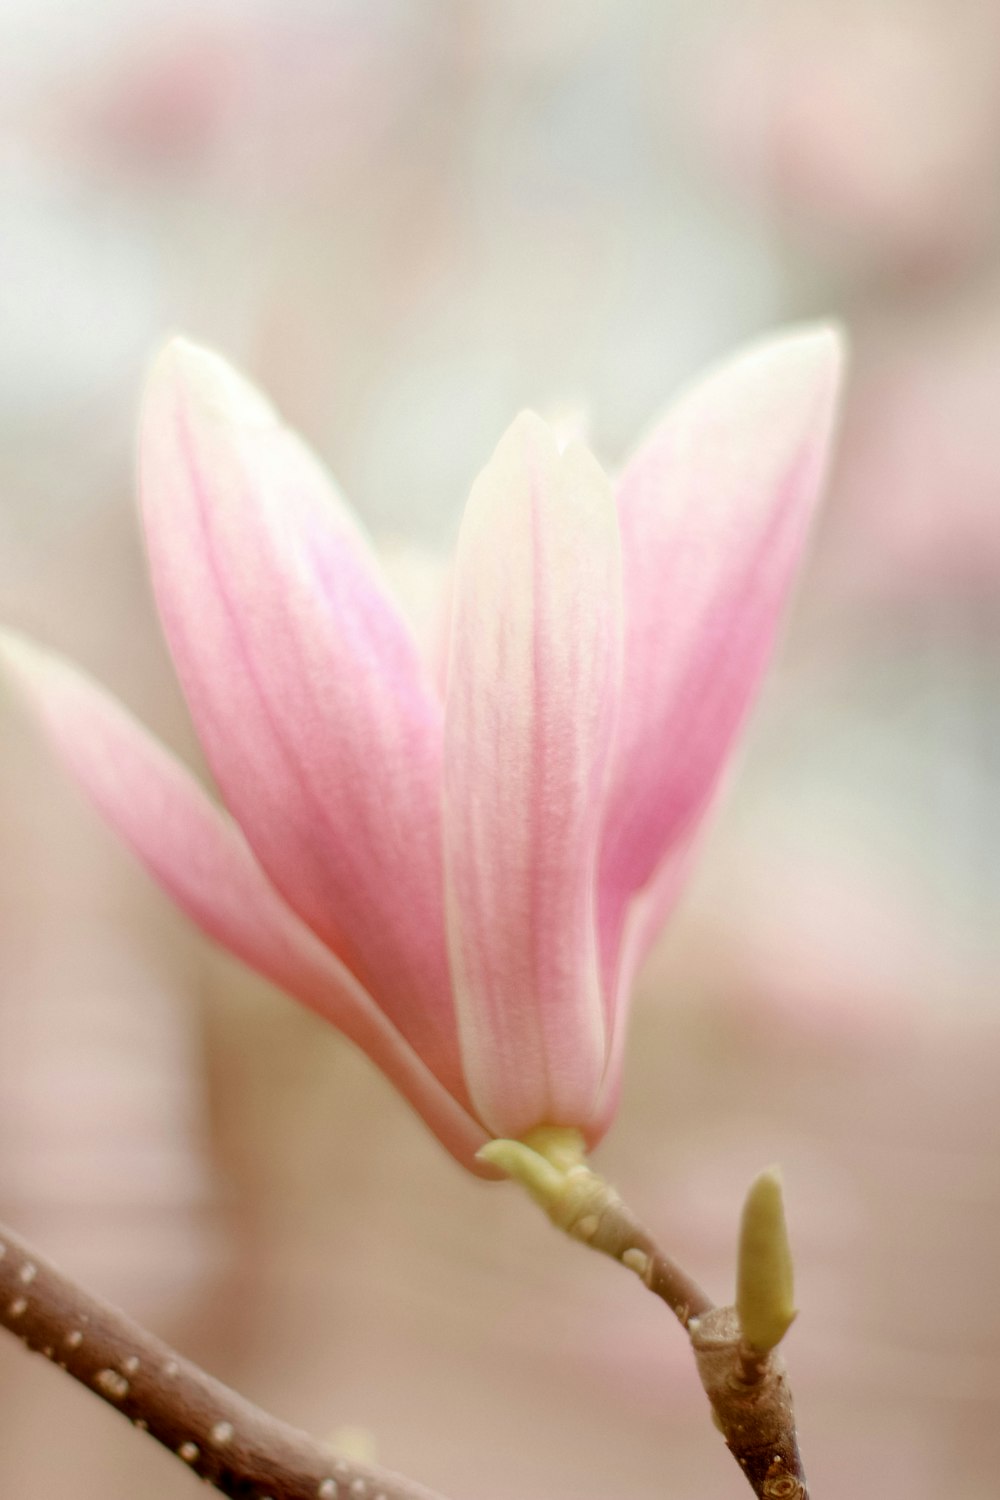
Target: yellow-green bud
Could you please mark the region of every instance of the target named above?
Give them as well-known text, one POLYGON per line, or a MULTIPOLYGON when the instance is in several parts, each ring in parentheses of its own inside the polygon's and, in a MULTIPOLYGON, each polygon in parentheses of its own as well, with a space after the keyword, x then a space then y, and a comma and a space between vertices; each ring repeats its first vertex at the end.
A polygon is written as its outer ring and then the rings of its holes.
POLYGON ((781 1177, 777 1167, 761 1172, 750 1187, 743 1210, 738 1261, 736 1306, 744 1339, 757 1354, 766 1354, 780 1343, 795 1317, 793 1267, 784 1211, 781 1177))

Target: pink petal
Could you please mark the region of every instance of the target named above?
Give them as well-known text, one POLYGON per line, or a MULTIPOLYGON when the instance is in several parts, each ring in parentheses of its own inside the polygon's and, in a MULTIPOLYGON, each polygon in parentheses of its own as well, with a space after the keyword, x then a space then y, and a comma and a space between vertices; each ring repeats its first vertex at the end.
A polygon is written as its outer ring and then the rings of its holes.
POLYGON ((602 954, 611 996, 628 899, 650 881, 677 841, 687 838, 707 805, 767 662, 820 486, 830 439, 842 352, 838 333, 824 328, 801 331, 752 347, 701 382, 677 403, 628 465, 618 491, 627 615, 622 719, 615 754, 601 871, 602 954))
POLYGON ((331 1022, 370 1056, 462 1163, 475 1169, 473 1153, 487 1139, 481 1127, 455 1102, 346 969, 284 903, 262 873, 237 826, 214 805, 188 771, 103 690, 69 664, 10 634, 0 634, 0 655, 37 716, 55 752, 97 808, 179 906, 215 941, 331 1022))
POLYGON ((477 1114, 497 1133, 517 1136, 541 1122, 585 1125, 594 1109, 606 1047, 595 933, 595 860, 619 689, 621 617, 619 547, 615 512, 607 481, 590 455, 577 444, 560 456, 551 431, 530 413, 514 423, 472 490, 459 539, 453 605, 452 644, 445 721, 445 832, 446 914, 465 1072, 477 1114))
POLYGON ((440 794, 441 704, 420 660, 412 634, 389 597, 364 539, 321 467, 260 397, 218 357, 177 339, 166 349, 151 378, 142 441, 143 500, 153 579, 167 637, 196 725, 220 789, 261 864, 289 904, 340 957, 455 1096, 463 1097, 457 1032, 450 998, 441 901, 440 794))

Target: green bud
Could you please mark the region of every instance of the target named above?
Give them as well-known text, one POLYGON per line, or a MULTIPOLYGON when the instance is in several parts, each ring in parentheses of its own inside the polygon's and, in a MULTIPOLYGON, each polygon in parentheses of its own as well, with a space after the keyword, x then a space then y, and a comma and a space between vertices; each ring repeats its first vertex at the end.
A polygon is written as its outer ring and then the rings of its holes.
POLYGON ((738 1261, 736 1307, 745 1340, 757 1354, 766 1354, 780 1343, 796 1315, 794 1304, 793 1266, 784 1212, 781 1177, 778 1168, 770 1168, 759 1175, 749 1189, 742 1216, 738 1261))

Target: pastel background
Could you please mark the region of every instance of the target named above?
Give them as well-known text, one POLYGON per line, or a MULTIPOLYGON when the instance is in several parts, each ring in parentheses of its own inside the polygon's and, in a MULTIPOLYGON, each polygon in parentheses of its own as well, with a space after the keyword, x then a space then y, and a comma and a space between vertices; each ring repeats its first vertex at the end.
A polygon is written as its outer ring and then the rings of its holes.
MULTIPOLYGON (((450 539, 471 480, 516 409, 587 413, 593 447, 611 469, 684 377, 738 342, 780 322, 835 315, 847 324, 855 351, 836 469, 784 646, 683 906, 640 982, 621 1114, 599 1165, 718 1297, 729 1295, 739 1198, 758 1168, 784 1165, 803 1313, 789 1338, 804 1448, 817 1495, 988 1500, 1000 1460, 1000 950, 1000 607, 1000 18, 992 0, 507 0, 208 0, 3 0, 0 4, 0 609, 3 619, 80 659, 197 765, 197 751, 153 616, 134 511, 133 442, 143 369, 164 335, 181 328, 243 363, 322 453, 382 544, 412 580, 450 539)), ((319 1434, 365 1429, 380 1459, 460 1500, 722 1499, 739 1492, 676 1328, 625 1275, 559 1239, 517 1193, 463 1176, 368 1065, 319 1022, 209 949, 176 915, 68 787, 7 695, 0 703, 0 1212, 67 1267, 254 1398, 319 1434)), ((0 1342, 0 1493, 24 1500, 194 1497, 196 1479, 64 1377, 0 1342)))

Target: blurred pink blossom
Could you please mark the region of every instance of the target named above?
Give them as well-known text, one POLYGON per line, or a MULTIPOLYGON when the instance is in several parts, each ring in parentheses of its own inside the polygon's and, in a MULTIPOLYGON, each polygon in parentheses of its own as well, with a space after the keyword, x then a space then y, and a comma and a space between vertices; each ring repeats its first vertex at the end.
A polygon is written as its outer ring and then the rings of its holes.
POLYGON ((125 30, 90 67, 57 89, 39 89, 36 129, 63 153, 90 160, 98 169, 138 167, 146 173, 184 176, 200 169, 210 172, 216 192, 257 195, 266 181, 268 193, 294 197, 329 191, 329 178, 372 171, 371 163, 432 77, 445 34, 404 24, 388 27, 376 11, 359 7, 316 11, 294 6, 224 12, 185 7, 125 30))
POLYGON ((529 413, 517 418, 473 487, 460 534, 451 587, 450 655, 442 694, 353 517, 319 465, 263 399, 216 356, 178 339, 168 346, 152 376, 143 425, 141 464, 145 525, 158 608, 190 709, 228 813, 216 806, 170 754, 72 666, 11 638, 5 654, 69 767, 106 816, 190 916, 233 953, 329 1019, 372 1057, 466 1166, 489 1134, 520 1136, 541 1123, 575 1126, 595 1143, 616 1110, 627 1001, 636 969, 678 895, 698 828, 766 663, 824 468, 840 360, 839 336, 819 328, 762 343, 723 366, 681 398, 627 466, 616 492, 582 443, 560 447, 548 425, 529 413))
POLYGON ((717 154, 743 188, 782 212, 788 225, 825 261, 883 274, 928 276, 964 266, 997 236, 998 219, 995 183, 1000 157, 1000 11, 987 0, 883 0, 875 6, 863 0, 803 4, 798 0, 761 0, 715 37, 699 73, 698 109, 717 154))

